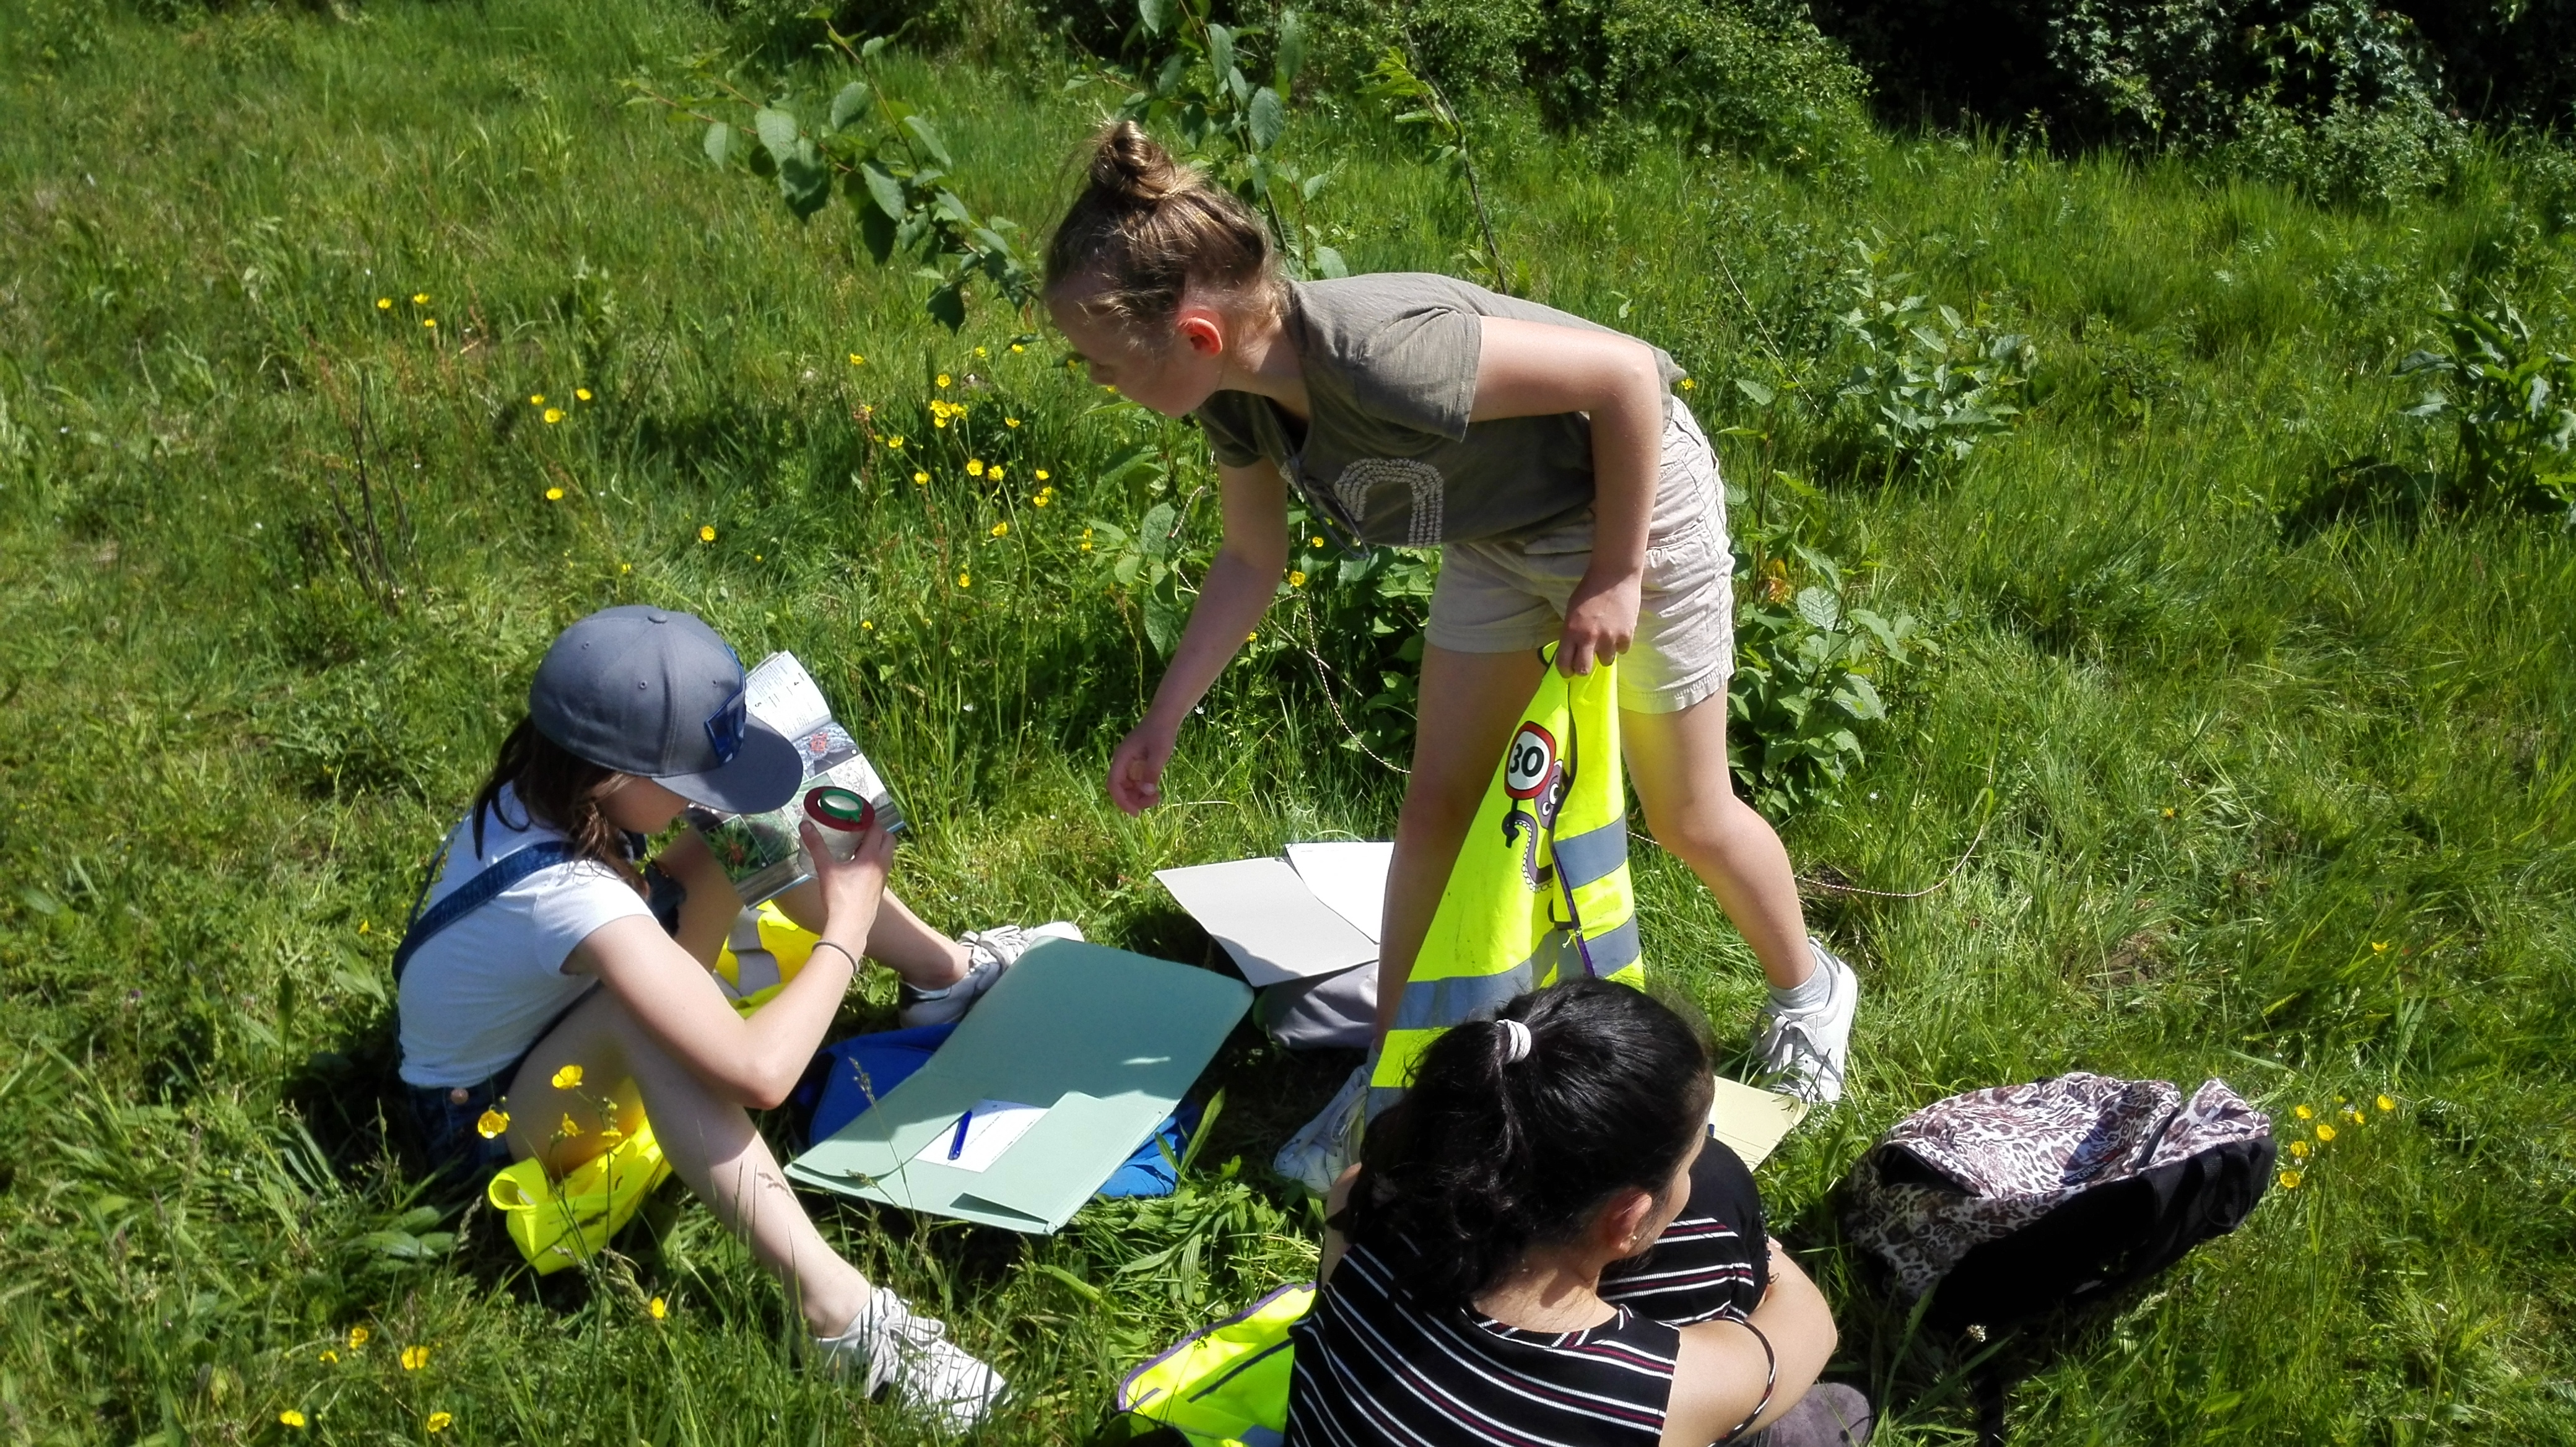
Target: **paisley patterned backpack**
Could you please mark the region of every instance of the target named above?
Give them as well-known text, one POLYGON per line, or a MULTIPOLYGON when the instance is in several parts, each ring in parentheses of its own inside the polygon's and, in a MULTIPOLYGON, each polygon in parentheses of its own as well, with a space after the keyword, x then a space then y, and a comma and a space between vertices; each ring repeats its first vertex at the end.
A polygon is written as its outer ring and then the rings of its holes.
POLYGON ((1849 1238, 1887 1268, 1898 1291, 1910 1301, 1932 1296, 1924 1320, 1943 1330, 2002 1328, 2053 1310, 2082 1307, 2162 1270, 2202 1240, 2231 1231, 2244 1220, 2269 1184, 2276 1151, 2268 1119, 2217 1079, 2206 1082, 2186 1101, 2171 1083, 2072 1073, 2028 1084, 1980 1090, 1944 1099, 1906 1117, 1861 1158, 1849 1177, 1843 1217, 1849 1238))

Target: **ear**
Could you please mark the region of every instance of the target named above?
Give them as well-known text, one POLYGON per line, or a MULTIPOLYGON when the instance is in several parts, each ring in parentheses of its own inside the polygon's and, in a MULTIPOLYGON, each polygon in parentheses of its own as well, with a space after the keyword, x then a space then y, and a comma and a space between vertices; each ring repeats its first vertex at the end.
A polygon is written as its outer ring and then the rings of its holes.
POLYGON ((1655 1200, 1649 1192, 1632 1188, 1616 1194, 1604 1205, 1595 1220, 1593 1235, 1598 1247, 1613 1254, 1614 1258, 1624 1258, 1643 1250, 1648 1243, 1636 1240, 1655 1210, 1655 1200))
POLYGON ((1176 316, 1175 329, 1180 340, 1193 352, 1203 357, 1217 357, 1225 351, 1225 335, 1223 325, 1212 311, 1197 307, 1186 307, 1176 316))

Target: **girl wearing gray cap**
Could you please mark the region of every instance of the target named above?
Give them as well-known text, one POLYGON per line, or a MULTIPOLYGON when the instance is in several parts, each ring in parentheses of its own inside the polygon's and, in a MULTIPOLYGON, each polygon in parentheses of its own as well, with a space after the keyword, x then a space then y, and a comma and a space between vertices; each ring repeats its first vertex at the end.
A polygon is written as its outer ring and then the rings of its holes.
POLYGON ((795 745, 746 713, 742 664, 708 625, 687 614, 627 605, 583 618, 552 643, 530 688, 528 718, 511 731, 396 956, 402 1079, 434 1164, 471 1177, 538 1154, 559 1174, 606 1150, 604 1098, 628 1116, 642 1109, 673 1170, 785 1285, 816 1339, 817 1359, 958 1428, 983 1417, 1002 1378, 844 1260, 819 1235, 747 1112, 777 1106, 800 1079, 866 954, 905 978, 908 1024, 955 1018, 1035 936, 1006 928, 955 942, 932 930, 885 890, 892 839, 871 829, 844 863, 807 830, 817 878, 780 902, 821 937, 806 966, 754 1015, 737 1015, 709 970, 741 902, 721 867, 693 832, 640 869, 643 837, 668 828, 691 802, 732 814, 779 808, 802 783, 795 745), (510 1119, 495 1137, 482 1135, 486 1110, 505 1097, 510 1119))

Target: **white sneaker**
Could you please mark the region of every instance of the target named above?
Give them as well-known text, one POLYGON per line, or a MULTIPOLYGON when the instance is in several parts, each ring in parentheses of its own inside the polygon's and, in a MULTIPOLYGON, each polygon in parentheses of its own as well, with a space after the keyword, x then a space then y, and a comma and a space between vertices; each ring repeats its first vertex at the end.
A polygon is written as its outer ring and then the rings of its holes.
POLYGON ((898 1401, 956 1432, 980 1422, 1005 1387, 1005 1380, 989 1366, 946 1339, 942 1322, 913 1314, 908 1305, 888 1288, 876 1287, 867 1304, 840 1336, 815 1339, 815 1367, 829 1375, 856 1380, 863 1395, 872 1397, 891 1384, 898 1401))
POLYGON ((1810 1009, 1791 1012, 1766 1005, 1753 1047, 1758 1069, 1775 1087, 1817 1106, 1835 1103, 1842 1093, 1852 1025, 1856 1012, 1859 983, 1854 968, 1812 937, 1809 942, 1819 969, 1827 973, 1830 984, 1827 1001, 1810 1009))
POLYGON ((1005 971, 1033 945, 1044 939, 1084 940, 1079 927, 1068 921, 1056 921, 1026 929, 1009 925, 963 934, 959 941, 969 952, 968 972, 949 987, 936 991, 922 991, 905 982, 899 989, 898 1024, 905 1029, 947 1023, 961 1019, 975 1001, 991 989, 1005 971))
POLYGON ((1358 1156, 1371 1069, 1366 1063, 1356 1068, 1322 1111, 1289 1139, 1274 1156, 1273 1170, 1280 1175, 1298 1182, 1321 1197, 1358 1156))

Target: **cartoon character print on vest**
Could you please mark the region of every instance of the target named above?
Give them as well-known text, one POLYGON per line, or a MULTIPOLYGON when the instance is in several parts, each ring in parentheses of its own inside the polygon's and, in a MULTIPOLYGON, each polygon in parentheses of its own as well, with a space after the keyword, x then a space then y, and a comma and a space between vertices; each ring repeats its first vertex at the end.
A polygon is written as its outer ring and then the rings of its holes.
POLYGON ((1355 459, 1346 465, 1330 490, 1353 534, 1361 534, 1370 512, 1384 513, 1386 503, 1400 501, 1409 508, 1402 546, 1431 548, 1442 540, 1444 481, 1437 469, 1419 460, 1377 457, 1355 459), (1380 505, 1372 509, 1371 495, 1377 495, 1380 505))
POLYGON ((2205 1082, 2186 1104, 2175 1085, 2075 1072, 2028 1084, 1977 1090, 1936 1102, 1901 1121, 1855 1166, 1846 1224, 1855 1243, 1881 1257, 1906 1297, 1919 1297, 1939 1282, 1971 1249, 2026 1227, 2076 1195, 2238 1140, 2269 1134, 2269 1120, 2219 1080, 2205 1082))
POLYGON ((1554 863, 1538 864, 1537 847, 1541 832, 1551 830, 1564 803, 1571 781, 1556 740, 1548 729, 1535 720, 1524 720, 1511 742, 1504 761, 1502 786, 1509 803, 1500 825, 1506 843, 1519 842, 1521 870, 1525 885, 1534 893, 1545 889, 1555 881, 1554 863))

